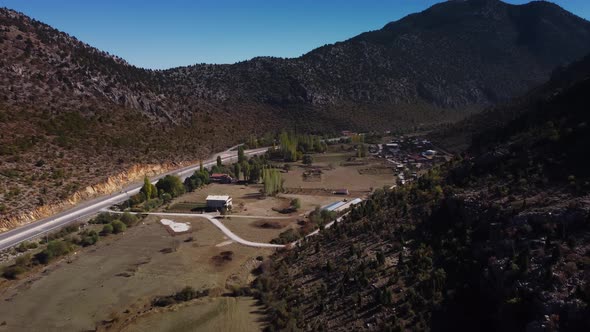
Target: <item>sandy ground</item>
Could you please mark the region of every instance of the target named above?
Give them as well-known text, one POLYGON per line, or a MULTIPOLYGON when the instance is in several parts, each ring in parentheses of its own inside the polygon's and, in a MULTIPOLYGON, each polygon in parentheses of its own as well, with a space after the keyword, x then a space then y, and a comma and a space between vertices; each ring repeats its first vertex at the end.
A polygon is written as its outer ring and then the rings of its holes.
POLYGON ((149 217, 146 223, 130 229, 113 241, 105 240, 89 250, 75 255, 70 264, 64 261, 57 266, 53 266, 31 283, 21 282, 20 287, 9 289, 0 296, 0 320, 5 322, 0 331, 71 331, 92 330, 98 322, 108 319, 132 305, 151 300, 154 296, 171 294, 188 285, 197 289, 208 288, 225 289, 227 283, 238 284, 247 282, 252 260, 257 256, 270 254, 273 250, 250 248, 234 244, 218 247, 214 246, 228 239, 205 219, 188 219, 176 218, 178 222, 192 222, 193 233, 175 237, 171 237, 155 217, 149 217), (234 252, 233 260, 220 266, 213 263, 212 257, 227 249, 234 252), (176 252, 165 254, 159 250, 179 246, 176 252), (193 242, 182 242, 190 236, 195 237, 193 242))
POLYGON ((218 332, 229 331, 260 331, 262 326, 255 312, 258 310, 253 299, 243 298, 224 298, 209 298, 201 300, 197 303, 171 311, 147 316, 137 321, 133 326, 123 329, 123 331, 128 332, 161 331, 165 332, 212 331, 218 332))

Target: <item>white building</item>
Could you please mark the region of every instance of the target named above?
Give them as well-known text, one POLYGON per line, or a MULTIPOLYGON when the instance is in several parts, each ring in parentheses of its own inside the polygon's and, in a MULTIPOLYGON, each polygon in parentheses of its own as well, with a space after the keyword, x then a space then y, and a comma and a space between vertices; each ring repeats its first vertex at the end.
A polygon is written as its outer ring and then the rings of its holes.
POLYGON ((207 208, 214 209, 220 209, 224 208, 231 209, 232 207, 232 198, 228 195, 210 195, 206 197, 207 208))

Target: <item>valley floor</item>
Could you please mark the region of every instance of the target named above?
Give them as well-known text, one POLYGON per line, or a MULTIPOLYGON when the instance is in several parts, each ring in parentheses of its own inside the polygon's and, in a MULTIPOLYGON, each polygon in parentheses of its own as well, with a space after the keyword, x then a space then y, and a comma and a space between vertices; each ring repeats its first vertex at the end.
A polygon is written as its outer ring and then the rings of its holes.
MULTIPOLYGON (((172 294, 187 285, 198 289, 217 289, 219 296, 231 282, 243 286, 249 279, 250 272, 256 265, 255 257, 272 253, 271 249, 250 248, 233 243, 220 247, 215 246, 227 240, 218 230, 205 219, 188 218, 184 220, 176 217, 178 221, 191 223, 194 233, 172 238, 154 217, 148 217, 143 224, 130 229, 122 236, 104 241, 96 246, 80 252, 48 268, 41 273, 16 283, 1 294, 0 315, 5 323, 0 327, 0 331, 20 331, 43 330, 47 331, 70 330, 92 330, 103 321, 109 321, 122 316, 128 308, 139 309, 150 303, 154 296, 172 294), (220 265, 211 259, 223 251, 233 251, 233 259, 220 265), (177 247, 176 251, 164 254, 163 249, 177 247), (183 242, 192 235, 194 242, 183 242)), ((244 307, 240 305, 226 314, 233 314, 244 307)), ((226 300, 214 298, 210 301, 226 300)), ((248 311, 239 315, 250 315, 248 311)))

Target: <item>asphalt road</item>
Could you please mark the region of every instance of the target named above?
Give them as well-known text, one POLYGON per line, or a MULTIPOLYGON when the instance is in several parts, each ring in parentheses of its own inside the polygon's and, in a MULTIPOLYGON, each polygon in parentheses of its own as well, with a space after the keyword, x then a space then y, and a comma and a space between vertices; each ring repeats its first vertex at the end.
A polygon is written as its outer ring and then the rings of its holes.
MULTIPOLYGON (((123 202, 133 195, 137 194, 140 190, 143 183, 139 182, 128 186, 119 193, 115 193, 84 202, 73 208, 49 217, 27 224, 4 233, 0 234, 0 250, 6 249, 28 240, 57 229, 85 217, 93 215, 110 206, 123 202)), ((212 167, 216 162, 218 154, 224 163, 231 162, 237 159, 237 151, 230 151, 236 147, 233 147, 225 151, 217 154, 210 159, 203 162, 204 167, 212 167)), ((193 174, 195 170, 199 169, 199 165, 193 165, 162 174, 158 176, 151 178, 152 183, 167 175, 173 174, 179 176, 183 182, 185 178, 193 174)), ((260 148, 258 149, 246 150, 245 154, 249 156, 262 154, 266 152, 269 148, 260 148)))

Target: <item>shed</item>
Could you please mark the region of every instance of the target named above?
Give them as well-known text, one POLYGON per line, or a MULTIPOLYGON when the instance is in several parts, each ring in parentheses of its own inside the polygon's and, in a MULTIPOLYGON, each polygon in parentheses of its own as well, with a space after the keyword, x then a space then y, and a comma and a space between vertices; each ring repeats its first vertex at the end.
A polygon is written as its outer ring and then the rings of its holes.
POLYGON ((224 208, 231 209, 232 207, 232 198, 228 195, 210 195, 206 197, 207 208, 214 209, 220 209, 224 208))

